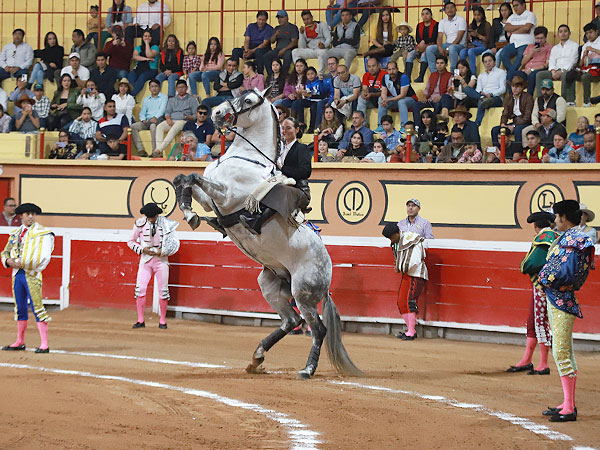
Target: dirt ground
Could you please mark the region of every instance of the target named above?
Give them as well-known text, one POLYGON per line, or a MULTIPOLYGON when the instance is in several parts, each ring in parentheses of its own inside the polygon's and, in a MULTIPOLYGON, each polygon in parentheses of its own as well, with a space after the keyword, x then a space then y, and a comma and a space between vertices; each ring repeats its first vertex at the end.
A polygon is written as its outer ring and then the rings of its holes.
MULTIPOLYGON (((540 411, 563 401, 560 382, 552 359, 550 377, 504 373, 504 369, 520 359, 523 347, 427 339, 405 342, 390 336, 344 334, 344 342, 353 361, 369 375, 365 379, 344 379, 334 372, 323 350, 320 366, 314 379, 306 381, 295 380, 296 372, 304 366, 311 342, 307 336, 288 336, 265 355, 266 375, 249 375, 243 372, 259 340, 268 334, 271 329, 215 325, 169 318, 169 330, 158 330, 156 315, 148 315, 145 329, 131 330, 136 314, 131 311, 69 308, 52 314, 50 348, 68 353, 0 352, 0 449, 236 449, 358 450, 371 449, 545 449, 600 448, 600 353, 577 353, 580 375, 577 385, 578 422, 550 424, 540 411), (189 367, 162 362, 75 355, 68 352, 85 352, 221 365, 217 368, 189 367), (300 437, 291 435, 289 426, 272 418, 275 411, 300 422, 300 437), (271 409, 271 418, 262 411, 241 408, 221 400, 225 397, 271 409), (6 367, 9 364, 75 371, 79 373, 58 374, 27 368, 6 367), (92 378, 90 374, 127 377, 119 380, 92 378), (163 384, 159 385, 131 384, 130 379, 163 384), (198 397, 176 387, 204 391, 198 397), (340 385, 343 380, 361 385, 340 385)), ((17 329, 11 312, 0 312, 0 344, 12 344, 17 329)), ((35 323, 30 320, 26 343, 30 350, 40 345, 35 323)))

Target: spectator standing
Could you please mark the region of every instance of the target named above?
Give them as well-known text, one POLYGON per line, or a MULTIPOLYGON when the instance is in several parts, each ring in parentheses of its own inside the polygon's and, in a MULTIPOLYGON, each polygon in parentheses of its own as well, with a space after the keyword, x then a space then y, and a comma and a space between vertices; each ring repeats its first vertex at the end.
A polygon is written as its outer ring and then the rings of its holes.
POLYGON ((133 44, 125 40, 123 31, 120 25, 114 25, 112 28, 112 40, 105 43, 104 52, 109 58, 109 66, 114 67, 118 72, 118 77, 123 78, 128 76, 130 68, 133 52, 133 44))
POLYGON ((368 52, 365 55, 365 57, 378 57, 378 58, 391 56, 394 52, 394 44, 398 37, 398 30, 392 19, 391 9, 385 8, 380 11, 376 27, 373 27, 371 31, 371 45, 368 52))
MULTIPOLYGON (((106 17, 106 27, 111 34, 114 26, 120 26, 124 31, 133 24, 133 16, 131 7, 125 4, 125 0, 113 0, 112 5, 108 10, 106 17)), ((96 18, 96 24, 98 22, 96 18)), ((131 41, 128 42, 132 43, 131 41)))
POLYGON ((200 66, 197 72, 191 72, 189 78, 192 95, 197 96, 197 82, 202 81, 207 96, 211 95, 210 83, 218 81, 220 73, 223 71, 225 59, 219 39, 213 36, 209 39, 205 53, 200 56, 200 66))
POLYGON ((178 38, 173 34, 169 34, 165 40, 162 51, 160 53, 160 66, 161 72, 155 77, 162 84, 163 81, 168 80, 168 97, 175 97, 175 83, 183 74, 183 51, 180 46, 178 38))
MULTIPOLYGON (((108 66, 108 61, 106 55, 103 53, 98 53, 96 59, 97 68, 93 69, 90 73, 90 77, 89 79, 95 82, 97 90, 105 96, 105 98, 111 98, 114 93, 114 85, 118 78, 118 71, 112 67, 108 66)), ((93 113, 95 113, 94 107, 92 109, 93 113)), ((103 114, 103 107, 102 112, 103 114)))
POLYGON ((535 28, 534 33, 535 43, 528 45, 524 52, 522 61, 521 69, 527 76, 528 85, 527 90, 533 97, 535 88, 537 73, 547 69, 552 47, 546 40, 548 31, 546 27, 541 26, 535 28))
POLYGON ((453 72, 458 61, 460 52, 466 46, 467 34, 467 24, 464 18, 456 14, 456 6, 453 2, 449 2, 444 5, 444 10, 447 16, 439 23, 438 28, 437 47, 428 46, 426 50, 426 56, 428 63, 430 72, 433 74, 436 70, 436 55, 442 55, 449 56, 450 62, 450 71, 453 72), (446 41, 444 43, 444 36, 446 41))
POLYGON ((11 226, 16 227, 21 225, 21 215, 17 215, 15 212, 17 205, 15 199, 11 197, 9 197, 4 200, 3 205, 3 210, 0 216, 0 226, 11 226))
POLYGON ((553 142, 554 146, 549 151, 541 160, 545 163, 564 163, 577 162, 580 156, 579 153, 567 144, 567 137, 565 132, 559 131, 554 136, 553 142))
POLYGON ((470 97, 478 101, 478 107, 477 116, 475 122, 477 126, 481 126, 486 110, 493 107, 500 107, 503 103, 502 97, 506 91, 507 73, 503 70, 495 67, 495 56, 491 53, 487 53, 483 55, 483 61, 485 70, 478 76, 476 90, 468 87, 464 88, 465 93, 470 97))
POLYGON ((245 40, 242 48, 235 48, 232 52, 231 58, 237 61, 239 66, 239 59, 243 57, 244 60, 255 59, 257 65, 258 73, 264 73, 263 60, 263 56, 271 49, 270 44, 270 40, 274 30, 272 26, 267 23, 268 17, 268 13, 263 10, 258 10, 256 17, 256 22, 248 25, 244 34, 245 40))
POLYGON ((214 89, 217 94, 213 97, 205 98, 202 103, 210 108, 217 106, 227 99, 232 98, 239 95, 239 91, 243 83, 244 77, 242 73, 238 71, 238 63, 236 59, 232 58, 227 60, 226 67, 219 75, 219 79, 214 82, 214 89))
POLYGON ((156 126, 163 121, 166 110, 168 96, 160 92, 160 83, 156 80, 150 80, 149 85, 150 95, 143 100, 139 116, 139 121, 131 125, 133 142, 138 152, 138 156, 148 156, 144 148, 139 132, 143 130, 150 130, 152 150, 156 148, 156 126))
POLYGON ((23 93, 24 93, 31 98, 34 98, 34 93, 27 88, 28 83, 27 82, 27 76, 23 75, 17 79, 16 87, 9 96, 9 100, 14 103, 14 116, 22 110, 16 104, 21 97, 23 93))
POLYGON ((315 21, 310 10, 304 10, 301 14, 304 26, 300 27, 299 31, 298 48, 292 50, 292 59, 294 63, 299 59, 305 59, 317 58, 319 62, 319 74, 324 74, 327 66, 327 50, 331 44, 331 33, 326 23, 315 21))
POLYGON ((477 74, 476 56, 480 55, 490 48, 492 43, 492 30, 491 25, 487 22, 484 9, 480 6, 474 6, 472 10, 473 12, 473 19, 467 31, 467 44, 466 48, 462 49, 460 53, 460 59, 468 59, 471 72, 477 74))
MULTIPOLYGON (((570 39, 571 32, 567 24, 559 25, 558 31, 558 35, 560 42, 551 49, 547 70, 541 70, 537 72, 536 76, 537 96, 541 95, 541 89, 543 81, 547 79, 552 80, 561 81, 561 96, 565 98, 566 92, 566 76, 568 72, 576 67, 579 57, 579 48, 577 43, 570 39)), ((574 103, 569 106, 575 106, 574 103)))
POLYGON ((481 146, 481 142, 478 125, 474 121, 469 120, 472 116, 468 109, 463 105, 459 105, 448 114, 454 119, 454 125, 452 130, 459 129, 463 132, 464 140, 470 143, 475 143, 479 146, 481 146))
POLYGON ((556 133, 563 130, 566 134, 566 130, 564 126, 556 121, 556 111, 551 109, 547 109, 539 112, 541 126, 537 130, 539 134, 540 140, 542 146, 549 149, 553 144, 553 138, 556 133))
POLYGON ((589 130, 585 133, 584 138, 584 143, 583 147, 578 150, 580 157, 578 162, 585 163, 596 163, 596 137, 594 131, 589 130))
POLYGON ((496 60, 496 66, 499 67, 500 63, 500 55, 502 50, 509 42, 509 35, 505 30, 505 26, 508 22, 508 18, 513 14, 513 12, 510 2, 505 2, 500 5, 499 12, 499 17, 493 19, 492 23, 491 38, 491 46, 490 51, 495 54, 496 60))
POLYGON ((276 16, 279 23, 274 29, 270 39, 270 45, 275 44, 275 48, 265 53, 262 59, 262 64, 266 70, 267 74, 270 74, 271 68, 271 62, 276 59, 282 60, 282 69, 284 73, 288 73, 292 60, 292 51, 298 46, 299 32, 298 27, 294 24, 289 23, 288 13, 284 10, 279 10, 276 16))
POLYGON ((12 117, 5 113, 4 107, 0 104, 0 133, 9 133, 10 131, 10 125, 12 121, 12 117))
POLYGON ((193 120, 198 104, 197 100, 187 93, 187 83, 183 80, 177 80, 176 89, 176 96, 169 98, 165 112, 165 120, 158 125, 156 131, 156 136, 157 146, 153 151, 152 157, 158 157, 162 156, 165 149, 168 145, 183 128, 187 120, 193 120), (167 134, 165 138, 165 131, 167 134))
POLYGON ((270 88, 267 96, 268 100, 272 102, 276 106, 285 98, 284 91, 285 81, 285 77, 281 71, 281 62, 278 60, 274 60, 271 64, 271 73, 265 81, 265 87, 270 88))
POLYGON ((264 75, 257 73, 257 64, 253 61, 245 61, 242 71, 244 75, 244 79, 242 87, 240 94, 248 90, 257 89, 261 91, 264 90, 264 75))
POLYGON ((71 53, 69 56, 69 65, 63 68, 60 73, 61 77, 66 74, 70 76, 73 80, 73 84, 80 88, 84 88, 87 81, 90 77, 90 71, 84 66, 80 65, 80 55, 77 53, 71 53))
POLYGON ((344 134, 338 146, 338 150, 347 150, 350 146, 350 141, 352 136, 355 132, 359 132, 362 137, 362 143, 366 146, 370 146, 373 141, 373 133, 370 129, 365 126, 365 121, 364 114, 360 111, 354 111, 352 114, 352 125, 344 134))
POLYGON ((8 78, 17 78, 23 75, 27 75, 32 64, 34 55, 32 47, 24 41, 25 31, 17 27, 12 33, 13 41, 5 45, 0 53, 0 82, 8 78))
POLYGON ((359 97, 361 86, 361 81, 357 76, 349 72, 349 68, 345 65, 339 65, 337 69, 337 77, 333 80, 334 96, 333 107, 339 112, 340 122, 350 117, 354 108, 354 103, 359 97))
POLYGON ((156 45, 160 45, 161 27, 165 28, 169 26, 171 22, 171 17, 168 6, 156 0, 148 0, 148 2, 138 5, 135 18, 132 25, 127 27, 125 37, 129 42, 133 42, 134 38, 142 36, 142 38, 145 31, 149 31, 152 36, 151 44, 156 45))
POLYGON ((34 95, 33 99, 35 102, 33 106, 33 109, 37 114, 40 120, 40 128, 47 128, 48 117, 50 112, 50 100, 44 93, 43 85, 37 83, 33 85, 34 95))
POLYGON ((350 68, 353 60, 356 56, 360 45, 360 27, 356 22, 352 21, 352 14, 349 9, 343 9, 341 14, 342 22, 336 26, 332 33, 333 37, 333 48, 327 50, 327 57, 334 56, 339 59, 344 57, 344 62, 347 67, 350 68))
POLYGON ((142 36, 142 43, 134 49, 133 58, 136 64, 133 70, 129 73, 128 78, 130 82, 134 85, 134 89, 132 93, 134 97, 142 90, 147 81, 154 79, 157 75, 160 52, 158 45, 152 43, 152 35, 150 31, 146 30, 142 36))
POLYGON ((48 118, 48 131, 60 130, 67 126, 69 123, 80 115, 82 108, 77 102, 80 91, 73 81, 69 74, 63 74, 60 79, 60 86, 55 92, 51 104, 51 112, 48 118))
POLYGON ((40 122, 38 114, 33 109, 33 105, 35 104, 35 100, 24 94, 17 102, 17 106, 22 109, 19 113, 15 114, 15 130, 24 133, 34 133, 38 131, 40 127, 40 122))
POLYGON ((126 116, 130 124, 134 123, 133 116, 133 110, 136 104, 135 99, 130 93, 132 91, 133 87, 126 77, 115 83, 115 90, 118 92, 111 97, 115 102, 115 110, 117 114, 122 114, 126 116))
POLYGON ((199 105, 196 110, 196 120, 188 120, 185 124, 182 130, 183 132, 190 131, 195 135, 198 144, 212 145, 212 135, 214 134, 215 130, 214 126, 209 116, 209 109, 204 105, 199 105))
POLYGON ((381 69, 376 58, 370 57, 367 63, 367 71, 363 76, 361 86, 361 93, 358 99, 357 110, 362 111, 365 116, 367 115, 367 109, 373 108, 377 108, 381 96, 382 86, 384 81, 383 79, 387 72, 381 69))
POLYGON ((31 74, 30 81, 32 84, 36 83, 43 84, 43 79, 46 78, 53 83, 55 79, 54 74, 56 70, 61 70, 63 65, 64 52, 64 48, 58 44, 58 40, 56 34, 51 31, 44 36, 44 48, 34 51, 34 57, 40 59, 34 66, 31 74))
POLYGON ((571 71, 566 79, 567 89, 565 93, 565 98, 568 104, 575 104, 575 81, 581 81, 583 85, 583 106, 587 107, 591 106, 591 81, 595 82, 600 81, 600 76, 590 73, 589 68, 593 66, 600 66, 600 43, 599 30, 594 23, 590 23, 584 26, 585 34, 588 40, 582 47, 580 61, 582 71, 571 71))
POLYGON ((581 116, 577 118, 576 126, 576 130, 568 135, 568 143, 576 150, 583 146, 584 137, 585 133, 589 130, 589 121, 586 116, 581 116))
POLYGON ((420 59, 420 68, 418 77, 415 80, 416 83, 422 83, 428 66, 426 52, 428 47, 434 47, 433 51, 437 51, 438 23, 432 17, 432 12, 430 8, 423 8, 421 14, 422 22, 418 23, 415 31, 416 49, 415 57, 420 59))
POLYGON ((99 121, 103 117, 104 111, 104 105, 106 101, 105 95, 97 90, 96 83, 92 80, 88 80, 86 84, 86 88, 81 92, 77 99, 77 103, 83 107, 89 107, 91 112, 92 117, 95 121, 99 121))
POLYGON ((80 150, 82 149, 86 139, 94 138, 99 124, 92 117, 92 113, 90 107, 84 107, 80 116, 73 121, 68 129, 69 133, 69 140, 77 145, 80 150))
POLYGON ((114 100, 110 99, 105 102, 105 111, 104 116, 99 122, 95 137, 96 141, 99 142, 98 150, 104 154, 112 152, 108 145, 109 140, 114 139, 117 143, 117 148, 120 141, 121 142, 125 142, 127 138, 127 131, 130 125, 126 117, 122 114, 117 114, 115 110, 115 104, 114 100))
POLYGON ((527 10, 525 0, 512 0, 513 13, 508 19, 504 28, 506 33, 510 33, 510 41, 508 45, 503 48, 500 58, 500 62, 504 65, 507 73, 507 79, 510 81, 521 65, 522 59, 527 46, 534 43, 534 31, 537 24, 537 18, 531 11, 527 10))
MULTIPOLYGON (((416 94, 410 83, 409 77, 398 70, 397 63, 390 61, 387 66, 387 73, 384 75, 381 90, 381 96, 378 103, 378 124, 383 127, 382 121, 384 116, 386 116, 389 109, 397 108, 399 112, 401 125, 401 130, 403 130, 405 124, 408 120, 408 110, 412 111, 414 118, 419 112, 420 108, 416 94)), ((388 148, 395 148, 397 142, 391 147, 386 141, 388 148)), ((381 130, 378 128, 376 132, 381 130)))
POLYGON ((515 139, 514 142, 514 148, 511 144, 510 151, 505 152, 508 158, 512 157, 513 152, 521 152, 523 147, 522 142, 523 131, 531 124, 531 118, 534 105, 534 99, 528 92, 524 92, 525 85, 525 81, 522 77, 515 76, 512 81, 512 95, 506 95, 503 104, 503 110, 499 126, 493 127, 491 131, 493 146, 500 147, 499 141, 498 137, 502 128, 506 129, 508 135, 513 135, 515 139))
POLYGON ((449 110, 452 106, 453 102, 452 98, 449 94, 452 88, 452 75, 447 69, 448 59, 443 55, 436 56, 436 71, 431 73, 424 90, 424 100, 418 104, 418 110, 429 107, 433 108, 435 114, 440 114, 440 119, 447 120, 449 110))
POLYGON ((92 45, 91 42, 86 42, 84 32, 80 29, 75 29, 72 34, 72 38, 73 46, 71 47, 70 54, 76 53, 80 55, 80 64, 90 71, 94 68, 97 54, 98 53, 97 48, 92 45))
POLYGON ((323 118, 320 125, 319 141, 327 144, 328 148, 337 148, 340 140, 342 139, 344 131, 343 124, 340 123, 336 116, 335 111, 331 106, 326 106, 323 113, 323 118))
POLYGON ((99 5, 91 5, 89 11, 89 16, 87 20, 87 34, 86 41, 92 43, 96 47, 98 47, 98 39, 100 39, 101 47, 105 46, 104 45, 104 41, 110 36, 110 32, 104 31, 106 27, 106 17, 98 18, 99 14, 99 5))

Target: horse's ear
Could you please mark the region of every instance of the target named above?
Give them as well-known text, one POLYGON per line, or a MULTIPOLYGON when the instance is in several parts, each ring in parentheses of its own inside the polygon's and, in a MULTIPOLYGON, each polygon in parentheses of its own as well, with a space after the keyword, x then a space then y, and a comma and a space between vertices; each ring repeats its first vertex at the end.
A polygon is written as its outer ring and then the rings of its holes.
POLYGON ((262 97, 268 97, 271 91, 272 87, 272 85, 269 86, 261 92, 262 97))

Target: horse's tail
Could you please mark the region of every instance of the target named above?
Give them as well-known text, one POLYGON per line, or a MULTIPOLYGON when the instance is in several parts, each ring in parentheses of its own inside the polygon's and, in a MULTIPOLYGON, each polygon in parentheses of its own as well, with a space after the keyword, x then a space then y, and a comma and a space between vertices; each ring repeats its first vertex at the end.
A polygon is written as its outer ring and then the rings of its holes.
POLYGON ((323 301, 323 318, 327 331, 325 338, 328 356, 331 363, 339 373, 349 376, 365 376, 363 372, 352 362, 342 342, 341 335, 341 322, 337 308, 333 301, 328 293, 323 301))

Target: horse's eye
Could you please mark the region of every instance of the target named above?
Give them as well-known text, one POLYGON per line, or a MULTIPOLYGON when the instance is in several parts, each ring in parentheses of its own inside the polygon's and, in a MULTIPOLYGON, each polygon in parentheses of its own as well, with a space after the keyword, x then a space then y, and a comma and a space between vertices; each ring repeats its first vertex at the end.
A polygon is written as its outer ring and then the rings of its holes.
POLYGON ((251 99, 245 99, 245 101, 243 101, 247 104, 251 104, 252 103, 251 99))

